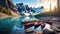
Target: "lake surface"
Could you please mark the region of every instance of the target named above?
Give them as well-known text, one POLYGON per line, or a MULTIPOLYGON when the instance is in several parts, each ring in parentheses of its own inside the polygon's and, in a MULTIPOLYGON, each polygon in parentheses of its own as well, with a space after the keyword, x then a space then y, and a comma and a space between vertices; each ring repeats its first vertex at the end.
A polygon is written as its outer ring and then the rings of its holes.
MULTIPOLYGON (((22 21, 27 21, 32 20, 30 21, 35 20, 39 20, 33 17, 30 17, 30 18, 22 16, 23 17, 11 17, 3 19, 0 19, 0 33, 3 32, 3 34, 7 33, 7 34, 11 33, 9 34, 26 34, 26 31, 24 29, 24 25, 21 24, 22 21), (27 19, 26 20, 26 18, 27 18, 27 19)), ((35 31, 37 31, 38 29, 38 32, 43 32, 42 31, 41 29, 40 26, 36 29, 34 29, 34 25, 33 27, 27 28, 35 31), (39 28, 41 30, 41 31, 39 31, 39 28)))
POLYGON ((15 26, 16 26, 23 29, 23 25, 21 23, 22 19, 25 19, 22 17, 9 17, 11 18, 0 19, 0 32, 2 32, 7 33, 12 32, 12 31, 14 27, 15 26))
MULTIPOLYGON (((6 33, 9 34, 9 33, 12 34, 22 34, 22 33, 25 34, 24 26, 24 25, 21 24, 22 21, 26 21, 33 20, 37 20, 33 17, 30 17, 30 18, 22 16, 23 17, 11 17, 3 19, 0 19, 0 32, 6 33), (27 18, 29 19, 26 19, 27 18), (23 32, 24 32, 24 33, 23 33, 23 32)), ((31 29, 31 28, 30 27, 30 29, 31 29)))

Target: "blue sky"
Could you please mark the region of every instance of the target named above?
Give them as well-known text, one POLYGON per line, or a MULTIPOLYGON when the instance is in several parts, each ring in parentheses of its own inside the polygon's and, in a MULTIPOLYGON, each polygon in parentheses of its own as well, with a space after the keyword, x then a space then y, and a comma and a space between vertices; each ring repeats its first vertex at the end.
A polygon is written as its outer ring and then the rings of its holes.
MULTIPOLYGON (((31 8, 31 6, 34 7, 35 7, 35 6, 37 2, 36 0, 12 0, 15 6, 17 3, 23 3, 25 5, 29 5, 31 8)), ((43 0, 38 1, 41 3, 42 1, 43 0)))
POLYGON ((17 3, 21 3, 30 5, 34 5, 35 4, 35 0, 12 0, 15 6, 17 3))

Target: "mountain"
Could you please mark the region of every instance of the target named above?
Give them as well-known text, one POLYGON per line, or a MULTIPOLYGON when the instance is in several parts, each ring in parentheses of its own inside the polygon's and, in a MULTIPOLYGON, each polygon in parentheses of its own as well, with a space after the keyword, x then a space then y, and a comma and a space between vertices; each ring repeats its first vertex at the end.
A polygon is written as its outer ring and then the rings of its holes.
POLYGON ((33 13, 34 15, 38 14, 42 11, 44 7, 43 6, 36 8, 29 7, 29 5, 24 5, 23 3, 20 3, 16 4, 16 6, 18 10, 18 11, 21 15, 23 12, 33 13))
POLYGON ((14 4, 13 4, 12 0, 0 0, 0 13, 4 13, 4 14, 10 15, 10 16, 13 16, 12 14, 12 12, 15 14, 17 14, 17 15, 13 15, 16 16, 19 15, 18 11, 17 11, 16 6, 14 6, 14 4), (13 11, 11 12, 11 11, 13 11))
POLYGON ((35 12, 36 15, 42 12, 44 8, 43 6, 36 8, 31 8, 36 11, 35 12))

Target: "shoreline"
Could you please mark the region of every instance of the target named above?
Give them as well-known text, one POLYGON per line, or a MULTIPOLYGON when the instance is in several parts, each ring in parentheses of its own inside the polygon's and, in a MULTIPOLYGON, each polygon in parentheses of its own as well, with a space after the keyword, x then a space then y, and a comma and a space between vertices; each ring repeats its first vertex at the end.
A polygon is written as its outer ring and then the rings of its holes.
POLYGON ((0 13, 0 19, 3 19, 11 17, 20 17, 20 15, 15 16, 11 16, 3 13, 0 13))

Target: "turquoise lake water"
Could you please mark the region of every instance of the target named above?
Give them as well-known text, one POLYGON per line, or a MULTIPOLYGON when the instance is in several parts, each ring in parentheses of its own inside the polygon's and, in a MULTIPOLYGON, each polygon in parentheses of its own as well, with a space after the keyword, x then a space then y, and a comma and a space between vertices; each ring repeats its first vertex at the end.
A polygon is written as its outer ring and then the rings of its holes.
POLYGON ((0 32, 9 32, 10 31, 11 32, 14 26, 19 26, 17 27, 23 28, 23 25, 21 24, 21 20, 25 18, 22 17, 8 17, 10 18, 0 19, 0 32))
POLYGON ((0 32, 7 32, 7 33, 11 33, 14 29, 16 30, 17 29, 20 28, 21 31, 23 31, 24 30, 24 26, 21 23, 22 21, 28 21, 28 20, 37 20, 34 17, 30 17, 30 19, 27 20, 27 19, 26 20, 24 16, 21 17, 9 17, 10 18, 0 19, 0 32), (17 27, 19 27, 17 28, 17 27), (15 27, 16 26, 16 27, 15 27))

